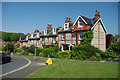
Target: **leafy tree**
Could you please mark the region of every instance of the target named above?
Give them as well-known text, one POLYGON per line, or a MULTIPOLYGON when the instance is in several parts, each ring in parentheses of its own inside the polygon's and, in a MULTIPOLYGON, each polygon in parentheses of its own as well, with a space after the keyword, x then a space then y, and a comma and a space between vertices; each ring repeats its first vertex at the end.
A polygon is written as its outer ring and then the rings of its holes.
POLYGON ((115 37, 111 34, 107 34, 106 37, 106 48, 108 48, 110 46, 111 42, 114 38, 115 37))
POLYGON ((19 34, 13 34, 10 36, 10 40, 15 42, 16 41, 20 40, 19 39, 19 34))
POLYGON ((2 40, 5 41, 10 41, 10 38, 11 34, 4 32, 2 32, 2 40))
POLYGON ((5 48, 4 46, 3 51, 7 51, 7 50, 11 52, 15 51, 14 50, 14 44, 13 44, 9 42, 6 46, 5 44, 5 48))
POLYGON ((117 35, 113 37, 115 38, 111 40, 110 44, 111 44, 106 51, 106 57, 114 57, 114 55, 119 55, 120 53, 120 41, 117 41, 120 39, 120 35, 117 35))

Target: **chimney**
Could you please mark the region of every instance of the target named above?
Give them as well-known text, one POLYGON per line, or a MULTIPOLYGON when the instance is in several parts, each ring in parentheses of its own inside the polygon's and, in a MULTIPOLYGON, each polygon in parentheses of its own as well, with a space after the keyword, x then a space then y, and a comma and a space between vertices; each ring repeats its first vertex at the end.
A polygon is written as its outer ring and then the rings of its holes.
POLYGON ((36 28, 34 32, 39 32, 38 28, 37 30, 36 28))
POLYGON ((95 19, 99 19, 100 17, 100 11, 99 13, 96 9, 95 19))
POLYGON ((65 21, 65 23, 71 22, 71 19, 67 17, 65 21))
POLYGON ((52 30, 52 25, 48 24, 47 28, 48 30, 52 30))

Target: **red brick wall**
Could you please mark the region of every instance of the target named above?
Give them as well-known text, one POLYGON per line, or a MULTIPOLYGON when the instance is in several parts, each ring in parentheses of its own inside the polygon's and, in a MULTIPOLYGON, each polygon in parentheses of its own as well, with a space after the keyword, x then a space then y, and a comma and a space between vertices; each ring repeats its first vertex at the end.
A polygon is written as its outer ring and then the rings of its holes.
POLYGON ((83 20, 83 27, 80 27, 79 29, 78 24, 78 20, 82 20, 79 18, 75 24, 74 27, 74 31, 84 30, 88 30, 90 27, 90 25, 86 25, 83 20))

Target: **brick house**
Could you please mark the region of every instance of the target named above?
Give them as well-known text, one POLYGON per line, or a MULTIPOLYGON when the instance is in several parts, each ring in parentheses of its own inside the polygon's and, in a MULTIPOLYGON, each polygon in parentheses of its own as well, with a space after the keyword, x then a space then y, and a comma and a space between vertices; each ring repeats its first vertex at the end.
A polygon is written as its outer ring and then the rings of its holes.
POLYGON ((81 41, 82 35, 82 31, 91 30, 93 30, 93 38, 91 44, 92 45, 98 48, 103 51, 107 50, 106 49, 106 33, 107 31, 103 23, 101 18, 100 17, 100 12, 96 12, 98 11, 96 9, 95 18, 91 18, 84 16, 80 14, 79 15, 75 21, 76 22, 71 22, 70 18, 66 18, 64 25, 60 31, 58 32, 58 36, 59 48, 60 46, 62 50, 67 49, 68 51, 68 49, 70 50, 73 45, 79 45, 81 41), (67 48, 64 48, 65 47, 67 48))
POLYGON ((22 46, 30 47, 32 45, 39 47, 43 48, 41 47, 44 47, 42 45, 44 44, 49 45, 57 43, 55 42, 58 41, 58 36, 57 38, 58 31, 60 28, 61 27, 56 27, 52 28, 52 27, 53 26, 48 24, 47 29, 43 30, 45 31, 38 32, 40 31, 36 29, 34 32, 34 33, 29 34, 28 32, 26 35, 20 35, 19 42, 20 40, 20 48, 24 47, 22 46))
POLYGON ((42 47, 42 44, 44 44, 48 45, 56 43, 56 41, 58 42, 58 46, 61 47, 62 52, 64 50, 71 50, 72 46, 76 45, 80 45, 81 40, 82 36, 82 31, 93 30, 93 38, 91 44, 92 45, 98 48, 103 51, 107 50, 106 49, 106 33, 107 31, 105 27, 101 18, 100 17, 100 11, 99 13, 96 9, 95 17, 94 18, 90 18, 83 15, 79 14, 76 20, 74 21, 76 22, 72 22, 70 18, 66 18, 64 25, 65 26, 59 27, 52 28, 52 27, 53 26, 48 24, 47 29, 44 29, 46 30, 40 32, 38 31, 36 32, 35 30, 33 34, 22 36, 20 38, 20 47, 26 46, 29 47, 31 45, 36 43, 36 38, 34 37, 37 36, 37 47, 42 47), (35 34, 37 35, 34 36, 34 34, 35 34))

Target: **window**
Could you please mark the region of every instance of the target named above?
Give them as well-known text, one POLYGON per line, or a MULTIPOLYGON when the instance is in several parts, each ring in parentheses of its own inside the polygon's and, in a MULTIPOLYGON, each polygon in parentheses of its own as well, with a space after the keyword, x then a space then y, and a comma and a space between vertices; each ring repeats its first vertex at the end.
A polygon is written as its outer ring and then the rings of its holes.
POLYGON ((69 23, 65 23, 64 26, 64 30, 68 30, 69 23))
POLYGON ((59 40, 61 40, 61 34, 59 34, 59 40))
POLYGON ((64 40, 65 36, 64 38, 64 33, 62 33, 62 40, 64 40))
POLYGON ((82 27, 82 20, 79 20, 78 23, 78 27, 82 27))
POLYGON ((55 27, 54 29, 54 34, 55 32, 55 27))
POLYGON ((47 30, 44 30, 44 35, 48 34, 47 33, 47 30))
POLYGON ((81 41, 82 36, 82 32, 79 32, 79 38, 81 41))
POLYGON ((71 33, 66 33, 66 40, 71 40, 71 33))
POLYGON ((36 34, 33 34, 33 38, 37 37, 36 36, 36 34))
POLYGON ((53 28, 53 34, 56 34, 56 28, 53 28))
POLYGON ((67 29, 67 24, 65 24, 65 29, 67 29))
POLYGON ((77 34, 73 33, 73 39, 76 39, 76 35, 77 34))

